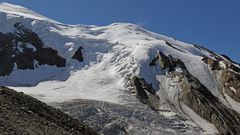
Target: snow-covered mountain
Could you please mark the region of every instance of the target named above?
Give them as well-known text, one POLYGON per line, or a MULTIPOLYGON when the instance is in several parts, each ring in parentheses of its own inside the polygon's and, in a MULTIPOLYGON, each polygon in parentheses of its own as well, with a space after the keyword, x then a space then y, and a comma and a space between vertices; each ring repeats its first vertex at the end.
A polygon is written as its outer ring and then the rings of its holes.
POLYGON ((43 16, 23 7, 1 2, 0 7, 0 85, 7 86, 32 96, 51 105, 60 107, 71 115, 85 121, 98 130, 102 134, 186 134, 236 134, 240 132, 240 65, 230 60, 227 56, 219 54, 197 45, 188 44, 168 37, 151 32, 133 24, 125 23, 116 23, 106 26, 80 25, 69 25, 58 22, 43 16), (88 107, 83 107, 79 104, 87 104, 88 107))

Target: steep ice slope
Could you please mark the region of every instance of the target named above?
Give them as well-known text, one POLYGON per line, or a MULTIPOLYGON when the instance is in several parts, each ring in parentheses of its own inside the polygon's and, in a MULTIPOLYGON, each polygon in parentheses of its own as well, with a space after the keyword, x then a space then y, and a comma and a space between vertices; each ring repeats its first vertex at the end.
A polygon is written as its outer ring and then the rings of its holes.
MULTIPOLYGON (((208 122, 203 119, 194 119, 193 117, 200 114, 194 114, 192 109, 179 101, 180 96, 184 90, 178 82, 179 75, 172 79, 171 73, 160 65, 150 66, 150 64, 160 52, 167 56, 171 56, 182 61, 186 67, 186 69, 190 74, 198 79, 200 84, 206 87, 211 94, 219 99, 221 104, 239 112, 239 107, 238 102, 233 100, 232 97, 226 96, 219 83, 218 76, 221 76, 221 71, 212 71, 208 63, 203 61, 204 57, 215 60, 218 55, 204 48, 186 43, 161 35, 153 33, 133 24, 123 23, 116 23, 106 26, 66 25, 44 17, 25 8, 5 3, 0 3, 0 32, 4 33, 15 32, 13 25, 17 22, 26 27, 37 34, 45 46, 57 50, 59 55, 66 59, 66 66, 59 68, 55 66, 45 65, 39 65, 33 70, 20 70, 15 67, 10 75, 0 77, 0 85, 5 85, 33 96, 47 103, 54 102, 66 102, 75 99, 87 99, 105 101, 125 105, 136 106, 146 108, 150 104, 142 104, 139 99, 132 82, 132 78, 136 77, 144 79, 147 83, 152 85, 152 88, 156 93, 155 97, 159 97, 159 105, 154 109, 164 110, 168 110, 167 113, 160 112, 167 116, 172 114, 190 118, 195 122, 202 126, 208 122), (83 61, 78 61, 71 58, 81 46, 82 49, 83 61)), ((209 129, 204 126, 205 132, 213 134, 216 130, 209 129)), ((180 73, 184 70, 180 67, 175 70, 180 73)), ((220 62, 225 61, 232 63, 225 58, 220 62)), ((213 127, 210 123, 208 127, 213 127)), ((238 68, 240 66, 233 64, 238 68)))

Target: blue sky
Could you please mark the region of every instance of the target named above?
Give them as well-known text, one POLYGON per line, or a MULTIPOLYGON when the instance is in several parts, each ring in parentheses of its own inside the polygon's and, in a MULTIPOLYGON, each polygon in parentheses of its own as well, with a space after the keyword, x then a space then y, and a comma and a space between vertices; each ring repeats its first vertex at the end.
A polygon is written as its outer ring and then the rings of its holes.
POLYGON ((240 62, 240 45, 239 41, 240 37, 240 0, 8 0, 4 1, 0 0, 2 2, 7 2, 24 6, 33 10, 43 15, 61 22, 71 24, 83 24, 106 25, 115 22, 129 22, 138 24, 151 31, 178 39, 185 42, 201 45, 217 52, 225 54, 229 56, 235 61, 240 62))

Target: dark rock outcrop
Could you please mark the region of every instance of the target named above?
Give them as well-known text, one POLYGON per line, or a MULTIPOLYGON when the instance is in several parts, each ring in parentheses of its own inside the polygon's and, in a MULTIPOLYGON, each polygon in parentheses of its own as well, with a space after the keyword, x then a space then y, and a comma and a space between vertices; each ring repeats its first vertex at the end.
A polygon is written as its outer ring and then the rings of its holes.
POLYGON ((156 93, 156 92, 152 87, 150 84, 146 83, 144 79, 141 79, 137 77, 133 77, 131 80, 131 83, 134 88, 134 89, 136 92, 136 96, 142 103, 146 104, 152 109, 156 111, 158 110, 160 103, 160 99, 156 93))
POLYGON ((84 61, 83 60, 83 58, 82 49, 84 48, 80 47, 78 49, 72 57, 72 59, 75 59, 79 61, 80 62, 84 61))
POLYGON ((180 85, 183 91, 182 92, 179 99, 182 102, 190 108, 200 116, 205 119, 211 123, 213 123, 219 131, 220 134, 229 134, 234 135, 240 132, 240 115, 235 111, 222 104, 219 100, 219 99, 214 96, 213 95, 206 87, 199 82, 196 78, 189 74, 190 75, 185 75, 184 79, 180 82, 180 85))
POLYGON ((10 33, 4 34, 0 32, 0 76, 8 75, 8 74, 12 72, 14 65, 13 66, 14 59, 12 58, 13 50, 12 46, 13 34, 10 33))
POLYGON ((174 46, 174 45, 167 41, 165 41, 166 44, 176 50, 180 51, 181 52, 185 52, 180 49, 174 46))
MULTIPOLYGON (((235 111, 229 108, 220 102, 219 99, 212 94, 198 79, 189 73, 185 65, 181 60, 174 58, 171 56, 167 56, 162 53, 159 53, 161 57, 165 57, 160 62, 159 61, 160 65, 163 69, 169 68, 168 72, 167 70, 169 76, 173 78, 177 76, 179 77, 178 83, 179 83, 182 90, 180 95, 179 96, 179 101, 183 103, 193 110, 195 112, 204 119, 211 123, 213 123, 219 131, 219 134, 234 135, 240 133, 240 115, 235 111), (183 72, 177 72, 175 69, 176 67, 181 68, 183 72), (169 63, 167 64, 163 64, 166 65, 168 66, 162 66, 161 63, 169 63)), ((219 70, 223 69, 219 66, 219 61, 204 57, 203 61, 208 64, 209 64, 212 70, 219 70)), ((234 79, 231 77, 237 77, 236 75, 232 75, 228 73, 229 77, 225 77, 224 80, 226 79, 229 85, 233 84, 237 84, 240 83, 233 80, 238 80, 239 82, 239 78, 234 78, 234 79)), ((235 96, 237 100, 239 97, 235 96)))
POLYGON ((172 63, 170 58, 165 55, 161 52, 158 52, 156 56, 149 64, 151 66, 156 66, 154 65, 159 64, 162 69, 167 69, 165 68, 170 67, 171 63, 172 63))
POLYGON ((66 62, 66 60, 60 56, 59 56, 57 51, 51 48, 47 47, 48 48, 41 48, 37 51, 36 51, 35 55, 35 59, 39 62, 39 65, 47 64, 48 65, 54 66, 54 65, 58 67, 64 67, 66 62))
POLYGON ((24 26, 19 24, 15 25, 16 31, 13 33, 7 33, 5 34, 0 32, 0 60, 1 58, 0 65, 0 76, 4 76, 9 75, 12 71, 16 62, 17 69, 29 69, 33 70, 35 64, 41 65, 45 64, 53 66, 61 67, 65 67, 66 60, 60 56, 59 56, 57 51, 51 48, 47 47, 44 46, 41 40, 36 33, 33 32, 24 26), (34 63, 35 61, 39 63, 34 63))
POLYGON ((150 63, 149 65, 152 66, 156 66, 154 65, 159 64, 161 68, 165 70, 166 69, 168 69, 168 72, 175 71, 173 70, 177 67, 180 67, 185 69, 186 68, 183 62, 182 61, 171 56, 172 55, 167 56, 160 51, 159 51, 156 56, 150 63))
POLYGON ((225 68, 227 69, 223 70, 221 76, 222 76, 219 81, 220 81, 221 84, 223 84, 224 92, 233 99, 238 102, 240 102, 240 74, 238 74, 232 71, 235 71, 228 68, 225 68))
POLYGON ((19 93, 5 87, 1 87, 0 90, 0 135, 14 135, 16 134, 21 135, 25 134, 30 135, 69 135, 93 135, 98 134, 78 120, 74 119, 70 117, 66 114, 35 99, 22 93, 19 93))
POLYGON ((211 70, 221 70, 222 69, 219 64, 219 61, 218 60, 214 60, 205 56, 204 56, 202 60, 204 62, 210 66, 211 68, 211 70))
MULTIPOLYGON (((240 102, 240 68, 236 66, 236 63, 232 61, 229 57, 225 56, 221 56, 225 58, 226 59, 220 59, 214 60, 205 56, 202 60, 207 64, 209 65, 212 71, 221 71, 220 73, 221 77, 217 78, 216 78, 223 89, 221 89, 221 92, 226 94, 236 101, 240 102), (224 67, 221 67, 219 63, 222 62, 224 65, 224 67)), ((214 56, 217 57, 219 56, 214 56)), ((212 55, 214 55, 213 53, 212 55)))
POLYGON ((36 33, 32 31, 26 27, 22 25, 18 22, 14 24, 15 29, 16 29, 14 33, 14 39, 13 43, 14 41, 16 45, 18 41, 19 42, 32 44, 36 49, 39 49, 43 47, 44 46, 41 40, 36 33))

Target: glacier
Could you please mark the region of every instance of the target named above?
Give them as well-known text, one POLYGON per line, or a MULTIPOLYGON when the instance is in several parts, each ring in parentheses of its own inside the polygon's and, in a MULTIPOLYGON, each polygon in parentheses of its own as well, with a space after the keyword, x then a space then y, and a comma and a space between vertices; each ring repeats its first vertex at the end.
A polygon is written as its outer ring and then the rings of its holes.
MULTIPOLYGON (((77 118, 88 121, 77 115, 93 109, 97 109, 96 118, 87 120, 93 122, 97 119, 103 119, 105 115, 110 118, 120 117, 117 119, 124 122, 120 124, 128 124, 124 128, 129 128, 129 134, 217 134, 218 130, 214 125, 200 116, 185 104, 178 100, 183 91, 178 83, 179 77, 171 78, 168 74, 167 70, 158 65, 154 66, 148 66, 160 51, 167 56, 171 56, 181 60, 185 65, 190 74, 209 90, 211 94, 218 98, 220 103, 239 113, 240 104, 221 91, 217 77, 221 72, 212 71, 207 63, 202 60, 204 56, 214 60, 218 54, 199 46, 186 43, 175 39, 151 32, 131 23, 114 23, 107 26, 81 25, 74 25, 64 24, 41 15, 23 7, 1 2, 0 7, 0 32, 7 33, 15 31, 13 25, 17 22, 38 34, 44 45, 57 50, 60 56, 66 59, 66 67, 59 67, 47 65, 42 65, 33 70, 22 70, 15 67, 11 74, 7 76, 0 76, 0 85, 6 86, 34 97, 53 106, 62 108, 62 110, 77 118), (144 78, 147 84, 150 84, 155 91, 156 95, 160 98, 157 112, 153 110, 146 104, 140 102, 135 93, 131 81, 132 77, 144 78), (83 58, 82 62, 72 59, 72 57, 79 47, 83 48, 82 50, 83 58), (80 103, 88 103, 90 107, 86 108, 81 107, 80 103), (176 125, 168 125, 164 122, 176 123, 176 125), (80 113, 79 110, 84 109, 80 113)), ((104 129, 114 121, 109 120, 111 123, 104 123, 105 127, 98 133, 105 134, 104 129)), ((223 70, 227 66, 220 60, 223 70)), ((182 73, 182 68, 177 68, 176 72, 182 73)), ((221 57, 224 61, 230 61, 225 58, 221 57)), ((238 68, 238 64, 232 63, 238 68)), ((118 134, 126 134, 119 132, 118 134)))

